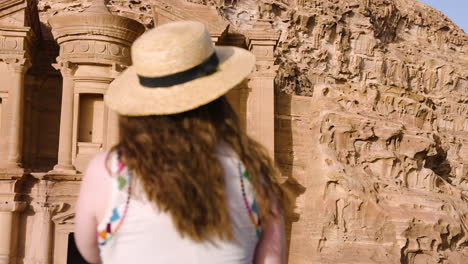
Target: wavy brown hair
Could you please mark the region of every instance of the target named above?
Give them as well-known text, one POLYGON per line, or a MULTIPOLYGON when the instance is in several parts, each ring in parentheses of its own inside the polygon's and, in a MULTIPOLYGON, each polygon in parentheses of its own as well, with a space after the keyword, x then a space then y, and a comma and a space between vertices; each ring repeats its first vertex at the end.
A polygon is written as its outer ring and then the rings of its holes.
POLYGON ((281 212, 283 194, 277 181, 278 172, 264 147, 252 139, 241 129, 238 118, 224 96, 210 103, 182 114, 134 117, 120 116, 120 140, 113 150, 118 151, 123 162, 134 172, 149 200, 157 204, 159 209, 171 215, 177 229, 182 236, 187 236, 196 241, 203 241, 217 237, 224 240, 231 240, 233 236, 230 226, 230 218, 226 204, 224 184, 224 171, 218 157, 220 143, 227 143, 237 154, 251 176, 259 211, 261 224, 265 226, 268 216, 277 214, 272 210, 272 199, 279 199, 281 212))

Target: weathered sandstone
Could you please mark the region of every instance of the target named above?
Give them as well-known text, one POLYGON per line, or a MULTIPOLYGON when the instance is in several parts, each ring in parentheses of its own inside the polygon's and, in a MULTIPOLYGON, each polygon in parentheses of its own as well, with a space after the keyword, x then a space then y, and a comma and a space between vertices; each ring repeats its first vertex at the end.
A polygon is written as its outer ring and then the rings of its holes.
MULTIPOLYGON (((441 13, 416 0, 224 0, 110 0, 107 5, 112 14, 131 18, 150 28, 171 20, 186 18, 205 21, 213 32, 214 43, 235 45, 250 49, 257 56, 259 63, 251 79, 229 95, 246 129, 269 147, 287 180, 284 184, 294 195, 294 206, 288 214, 288 263, 468 263, 468 35, 441 13)), ((26 64, 0 49, 0 81, 12 81, 6 69, 19 78, 24 75, 24 114, 12 115, 10 99, 16 97, 17 90, 0 87, 0 156, 12 161, 0 168, 0 263, 17 263, 66 263, 68 235, 73 229, 73 207, 81 176, 80 169, 70 175, 63 172, 47 173, 57 163, 59 144, 60 116, 63 75, 51 66, 66 46, 56 42, 48 21, 55 16, 86 12, 92 0, 47 0, 27 1, 17 0, 0 7, 0 46, 5 50, 24 50, 26 64), (33 26, 31 36, 23 36, 26 44, 13 47, 7 27, 33 26), (9 124, 24 123, 22 137, 15 136, 9 124), (11 239, 3 239, 4 226, 12 223, 11 239), (18 250, 3 252, 2 245, 17 245, 18 250), (30 3, 22 14, 17 11, 24 1, 30 3), (23 170, 13 166, 14 162, 22 162, 23 170)), ((90 68, 84 64, 75 77, 93 73, 93 78, 116 77, 125 65, 90 68)), ((84 167, 87 156, 78 163, 73 157, 74 166, 84 167)), ((90 125, 98 134, 105 125, 90 125)), ((74 89, 93 88, 91 83, 74 89)), ((90 147, 75 141, 75 147, 90 147)), ((92 107, 83 102, 83 109, 92 107)))

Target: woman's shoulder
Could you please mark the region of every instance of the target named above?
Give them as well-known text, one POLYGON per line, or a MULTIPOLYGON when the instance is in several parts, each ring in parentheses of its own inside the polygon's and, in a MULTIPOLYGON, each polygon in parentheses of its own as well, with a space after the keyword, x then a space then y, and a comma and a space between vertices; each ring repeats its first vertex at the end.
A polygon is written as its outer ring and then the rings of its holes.
POLYGON ((109 201, 112 191, 113 181, 107 165, 111 153, 107 152, 102 152, 95 155, 89 162, 81 183, 80 198, 79 198, 81 206, 81 213, 90 213, 96 217, 96 222, 101 222, 104 217, 106 210, 109 205, 109 201))
POLYGON ((106 180, 111 173, 109 172, 111 162, 114 154, 109 152, 101 152, 97 154, 89 161, 85 174, 85 177, 88 177, 88 179, 93 179, 93 181, 100 180, 106 180))

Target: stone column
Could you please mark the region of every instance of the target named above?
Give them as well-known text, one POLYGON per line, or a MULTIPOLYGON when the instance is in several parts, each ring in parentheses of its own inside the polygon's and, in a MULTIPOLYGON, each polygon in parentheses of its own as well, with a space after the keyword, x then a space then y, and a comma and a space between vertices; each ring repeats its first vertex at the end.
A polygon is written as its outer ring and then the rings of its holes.
POLYGON ((5 61, 11 74, 11 80, 9 92, 9 110, 8 108, 9 115, 8 130, 9 138, 7 147, 6 164, 6 168, 21 168, 22 154, 23 128, 24 82, 24 76, 30 65, 29 61, 25 59, 6 59, 5 61))
POLYGON ((249 87, 251 90, 247 99, 247 117, 246 128, 248 133, 266 147, 273 158, 274 156, 274 80, 276 74, 277 66, 274 65, 274 51, 279 37, 279 33, 273 30, 270 23, 261 21, 248 33, 249 43, 249 50, 257 57, 257 63, 255 72, 250 76, 249 87))
POLYGON ((22 202, 12 201, 1 201, 0 204, 0 264, 16 263, 17 236, 18 229, 17 224, 18 212, 22 211, 26 207, 26 203, 22 202))
MULTIPOLYGON (((116 112, 106 107, 106 110, 108 114, 107 129, 107 130, 108 136, 107 134, 106 150, 108 150, 119 142, 119 114, 116 112)), ((127 67, 127 66, 115 63, 113 63, 112 66, 111 76, 116 79, 127 67)))
POLYGON ((248 133, 268 149, 269 153, 274 157, 274 88, 273 80, 276 73, 261 72, 257 71, 251 75, 251 78, 248 86, 252 88, 247 100, 247 124, 246 124, 248 133))
POLYGON ((35 242, 35 245, 31 247, 32 249, 29 253, 24 262, 27 264, 48 264, 52 263, 53 235, 54 235, 53 228, 54 224, 52 218, 55 214, 60 212, 64 209, 65 205, 64 203, 51 204, 47 203, 41 203, 39 204, 33 205, 36 214, 34 217, 34 228, 32 238, 35 242))
POLYGON ((39 210, 39 220, 37 223, 37 228, 41 230, 41 234, 40 239, 41 243, 38 252, 37 250, 38 255, 37 256, 36 263, 40 263, 47 264, 52 263, 52 252, 53 244, 52 246, 53 226, 52 217, 58 212, 62 210, 64 204, 55 204, 53 205, 47 205, 43 207, 39 210))
POLYGON ((119 116, 117 112, 110 110, 109 109, 108 124, 108 133, 109 135, 107 141, 107 148, 109 149, 119 142, 119 116))
POLYGON ((74 81, 73 77, 76 69, 75 65, 69 62, 63 62, 53 66, 58 70, 60 70, 63 78, 61 111, 59 143, 58 160, 58 164, 54 167, 54 171, 75 173, 75 168, 72 163, 73 128, 74 90, 74 81))

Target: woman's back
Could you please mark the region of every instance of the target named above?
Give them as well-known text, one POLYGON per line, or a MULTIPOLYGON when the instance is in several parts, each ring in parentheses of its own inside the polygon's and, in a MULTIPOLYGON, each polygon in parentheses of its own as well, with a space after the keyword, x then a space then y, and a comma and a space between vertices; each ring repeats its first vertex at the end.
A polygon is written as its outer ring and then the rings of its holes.
POLYGON ((128 201, 128 186, 134 189, 138 188, 138 182, 129 180, 131 172, 125 167, 118 165, 117 155, 112 155, 110 159, 112 172, 114 177, 114 185, 112 189, 111 202, 106 215, 99 225, 98 230, 100 237, 101 260, 105 263, 232 263, 253 263, 255 249, 259 239, 259 233, 255 226, 258 220, 256 212, 253 190, 248 179, 244 175, 245 169, 234 153, 228 150, 223 150, 219 157, 225 173, 225 187, 227 206, 229 211, 234 237, 234 241, 218 240, 219 239, 202 242, 197 242, 187 237, 182 237, 175 227, 170 215, 159 210, 154 203, 149 202, 144 196, 138 197, 131 196, 128 201), (250 208, 246 207, 246 200, 250 208), (252 222, 251 216, 256 221, 252 222), (114 236, 111 235, 117 229, 114 236))
POLYGON ((284 263, 284 225, 281 213, 282 191, 276 178, 279 174, 265 148, 249 137, 242 128, 235 113, 224 95, 247 77, 255 67, 255 55, 238 47, 215 47, 205 26, 196 21, 180 21, 156 27, 137 39, 132 46, 132 65, 109 86, 105 96, 105 104, 119 115, 119 142, 111 148, 111 160, 111 174, 105 169, 107 160, 102 154, 91 161, 82 182, 76 212, 76 241, 81 253, 89 262, 124 263, 284 263), (220 144, 224 144, 228 149, 222 149, 220 144))

